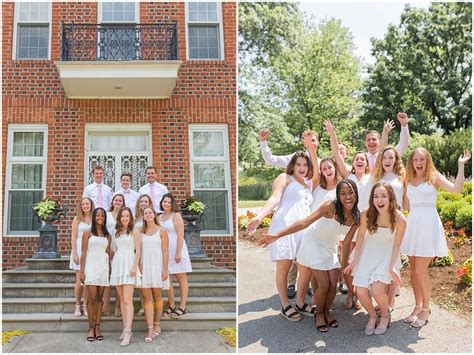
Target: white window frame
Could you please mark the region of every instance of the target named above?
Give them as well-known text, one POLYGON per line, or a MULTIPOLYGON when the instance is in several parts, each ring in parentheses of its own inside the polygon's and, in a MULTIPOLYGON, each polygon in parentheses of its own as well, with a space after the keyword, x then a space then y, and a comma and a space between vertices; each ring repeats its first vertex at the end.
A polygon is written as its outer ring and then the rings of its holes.
MULTIPOLYGON (((227 215, 228 221, 228 231, 215 231, 203 230, 200 234, 207 237, 224 236, 233 236, 233 219, 234 215, 232 209, 232 189, 230 163, 228 128, 226 124, 192 124, 188 126, 189 132, 189 141, 190 165, 191 194, 194 194, 195 187, 194 178, 194 163, 206 162, 213 163, 224 163, 225 183, 227 194, 228 211, 227 215), (193 132, 223 132, 224 157, 195 157, 193 149, 193 132)), ((196 189, 199 190, 212 190, 221 191, 225 189, 212 189, 196 189)))
POLYGON ((51 60, 51 51, 52 29, 52 1, 40 1, 49 3, 48 10, 48 21, 23 22, 19 21, 20 12, 19 9, 19 3, 24 2, 16 0, 14 4, 14 22, 13 35, 12 56, 13 60, 51 60), (18 54, 17 51, 18 45, 17 41, 19 40, 18 35, 18 25, 23 23, 24 24, 48 24, 49 33, 48 36, 48 54, 47 58, 18 58, 18 54))
MULTIPOLYGON (((153 166, 153 147, 152 128, 151 124, 134 124, 132 129, 129 124, 85 124, 85 144, 84 167, 84 187, 89 185, 89 179, 90 173, 88 165, 88 158, 91 151, 89 150, 90 142, 90 133, 101 133, 125 135, 130 135, 131 132, 146 132, 148 136, 147 141, 147 145, 148 151, 138 152, 133 152, 139 154, 141 153, 149 155, 149 166, 153 166)), ((120 188, 120 174, 116 174, 115 179, 115 186, 120 188)), ((109 152, 105 152, 95 151, 94 153, 102 154, 106 155, 111 153, 109 152)))
POLYGON ((12 165, 16 163, 21 163, 25 164, 34 163, 42 163, 43 167, 42 172, 42 179, 43 199, 46 195, 47 160, 48 144, 48 124, 8 124, 7 149, 6 177, 5 186, 4 211, 4 232, 6 236, 12 236, 19 237, 23 236, 32 237, 39 236, 39 232, 37 231, 9 233, 9 193, 11 189, 12 165), (43 157, 13 157, 13 137, 15 132, 40 132, 44 133, 43 152, 43 157))
POLYGON ((185 6, 185 18, 186 24, 185 28, 186 42, 186 59, 192 61, 196 60, 209 61, 225 61, 224 42, 223 20, 222 11, 222 1, 198 1, 191 1, 194 2, 213 2, 217 3, 217 21, 189 21, 189 3, 190 2, 186 1, 185 6), (219 54, 219 58, 190 58, 189 41, 189 33, 188 29, 190 24, 217 24, 219 28, 219 45, 218 43, 220 53, 219 54))

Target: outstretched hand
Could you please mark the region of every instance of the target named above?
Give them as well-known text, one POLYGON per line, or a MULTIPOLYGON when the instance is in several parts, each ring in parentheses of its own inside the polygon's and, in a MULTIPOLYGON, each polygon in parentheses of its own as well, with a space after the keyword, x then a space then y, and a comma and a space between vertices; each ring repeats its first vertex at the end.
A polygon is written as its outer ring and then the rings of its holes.
POLYGON ((392 279, 399 287, 402 287, 402 280, 399 274, 393 269, 392 268, 389 272, 392 279))
POLYGON ((353 262, 351 263, 343 270, 343 274, 350 275, 351 275, 352 271, 354 267, 354 263, 353 262))
POLYGON ((384 123, 383 131, 387 133, 388 134, 395 126, 394 121, 390 119, 387 119, 384 123))
POLYGON ((330 136, 331 136, 335 134, 335 130, 334 126, 330 120, 325 120, 323 125, 330 136))
POLYGON ((404 127, 408 125, 408 117, 406 113, 402 112, 398 112, 397 114, 397 118, 400 123, 402 127, 404 127))
POLYGON ((276 236, 268 234, 263 234, 263 238, 258 241, 257 244, 259 246, 265 247, 274 242, 278 239, 276 236))
POLYGON ((246 230, 248 235, 252 235, 256 230, 260 223, 260 219, 259 219, 255 217, 249 222, 247 226, 247 230, 246 230))
POLYGON ((268 129, 266 128, 262 130, 259 133, 259 137, 260 141, 264 141, 268 140, 268 139, 270 135, 270 133, 268 129))
POLYGON ((309 149, 314 148, 312 149, 317 149, 319 145, 319 141, 315 135, 311 133, 307 133, 302 136, 302 138, 303 144, 305 148, 305 149, 309 149))
POLYGON ((465 150, 463 155, 459 157, 458 162, 460 164, 465 164, 471 157, 471 152, 469 150, 465 150))

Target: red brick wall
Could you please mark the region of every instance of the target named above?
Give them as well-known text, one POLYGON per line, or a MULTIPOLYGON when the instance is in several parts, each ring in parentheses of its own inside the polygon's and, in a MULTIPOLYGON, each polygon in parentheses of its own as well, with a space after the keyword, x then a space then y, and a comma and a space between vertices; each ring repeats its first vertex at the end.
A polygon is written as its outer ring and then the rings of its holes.
MULTIPOLYGON (((70 249, 70 226, 84 187, 84 131, 86 123, 152 123, 153 164, 158 167, 159 180, 181 199, 190 191, 190 174, 188 132, 189 124, 228 124, 231 170, 233 216, 236 208, 236 28, 236 3, 226 1, 222 6, 224 33, 224 61, 186 61, 185 14, 184 3, 170 2, 149 2, 140 4, 140 23, 177 21, 179 37, 178 58, 183 61, 172 97, 161 100, 71 100, 66 97, 54 62, 60 59, 60 22, 97 23, 97 2, 53 3, 52 21, 51 60, 12 60, 14 2, 3 2, 2 42, 3 46, 2 65, 3 72, 2 123, 2 198, 5 194, 6 152, 8 125, 12 123, 39 123, 48 124, 48 161, 46 195, 59 198, 72 207, 68 215, 59 225, 58 249, 63 254, 68 254, 70 249)), ((24 265, 24 260, 33 254, 37 245, 37 237, 3 236, 3 270, 24 265)), ((235 269, 236 262, 235 223, 232 237, 203 237, 204 249, 217 265, 235 269)), ((2 204, 2 222, 5 208, 2 204)))

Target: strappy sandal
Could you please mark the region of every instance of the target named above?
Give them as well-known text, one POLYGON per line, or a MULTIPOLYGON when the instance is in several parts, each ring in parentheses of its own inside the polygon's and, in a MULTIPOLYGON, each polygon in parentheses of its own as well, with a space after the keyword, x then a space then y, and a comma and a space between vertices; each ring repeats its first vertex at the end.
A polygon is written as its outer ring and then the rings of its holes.
POLYGON ((412 323, 417 319, 418 315, 421 311, 422 307, 422 305, 415 305, 414 309, 410 315, 404 318, 404 322, 407 323, 411 324, 412 323), (412 314, 416 311, 414 310, 419 310, 415 313, 417 314, 412 314))
MULTIPOLYGON (((421 328, 427 324, 428 324, 428 318, 424 320, 417 317, 411 324, 412 327, 417 329, 421 328)), ((428 316, 431 315, 431 310, 429 309, 421 309, 420 313, 423 312, 429 312, 428 316)))
POLYGON ((178 308, 173 310, 169 316, 174 319, 180 319, 183 315, 187 314, 187 310, 186 308, 182 309, 181 307, 178 308))
POLYGON ((300 307, 296 304, 295 303, 295 307, 298 312, 307 316, 314 317, 314 316, 316 312, 316 306, 312 306, 307 304, 308 303, 304 303, 302 307, 300 307), (309 307, 309 312, 308 310, 309 307))
POLYGON ((281 315, 285 317, 287 320, 292 321, 300 321, 302 318, 298 311, 296 310, 289 304, 286 308, 281 307, 281 315))
POLYGON ((175 307, 173 307, 169 306, 162 314, 162 317, 169 317, 171 313, 173 313, 175 311, 175 307))
POLYGON ((153 334, 153 338, 160 335, 161 333, 161 331, 160 322, 154 322, 154 327, 153 325, 154 330, 153 334), (156 325, 158 325, 159 329, 160 330, 156 331, 156 325))
POLYGON ((332 318, 332 312, 329 311, 331 310, 325 310, 324 312, 324 316, 327 323, 331 328, 337 328, 339 325, 337 320, 333 318, 331 321, 328 321, 328 319, 327 315, 330 315, 332 318))
POLYGON ((88 331, 90 332, 92 330, 94 335, 90 336, 88 335, 86 339, 87 339, 87 341, 91 342, 95 341, 96 337, 95 339, 95 324, 93 327, 89 327, 88 331))
MULTIPOLYGON (((147 336, 144 339, 145 343, 149 343, 152 342, 152 341, 154 337, 154 331, 151 337, 147 336)), ((153 328, 154 330, 154 326, 149 326, 146 328, 151 329, 153 328)))
MULTIPOLYGON (((99 341, 105 340, 104 339, 104 338, 102 334, 98 335, 95 335, 95 339, 99 341)), ((95 324, 94 331, 96 334, 96 330, 100 331, 100 322, 99 324, 95 324)))
POLYGON ((324 312, 316 312, 315 317, 314 315, 315 321, 315 326, 318 331, 324 333, 328 332, 327 324, 326 323, 326 319, 324 315, 324 312), (318 315, 322 315, 323 316, 319 318, 321 318, 324 320, 324 324, 319 324, 318 326, 318 315))

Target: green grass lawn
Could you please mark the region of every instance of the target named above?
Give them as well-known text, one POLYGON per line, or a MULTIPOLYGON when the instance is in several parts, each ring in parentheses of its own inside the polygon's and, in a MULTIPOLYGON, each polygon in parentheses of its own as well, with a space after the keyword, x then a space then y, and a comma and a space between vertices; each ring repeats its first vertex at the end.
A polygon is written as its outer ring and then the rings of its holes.
POLYGON ((259 207, 263 207, 263 206, 266 201, 264 200, 248 200, 246 201, 238 201, 238 208, 248 208, 259 207))

